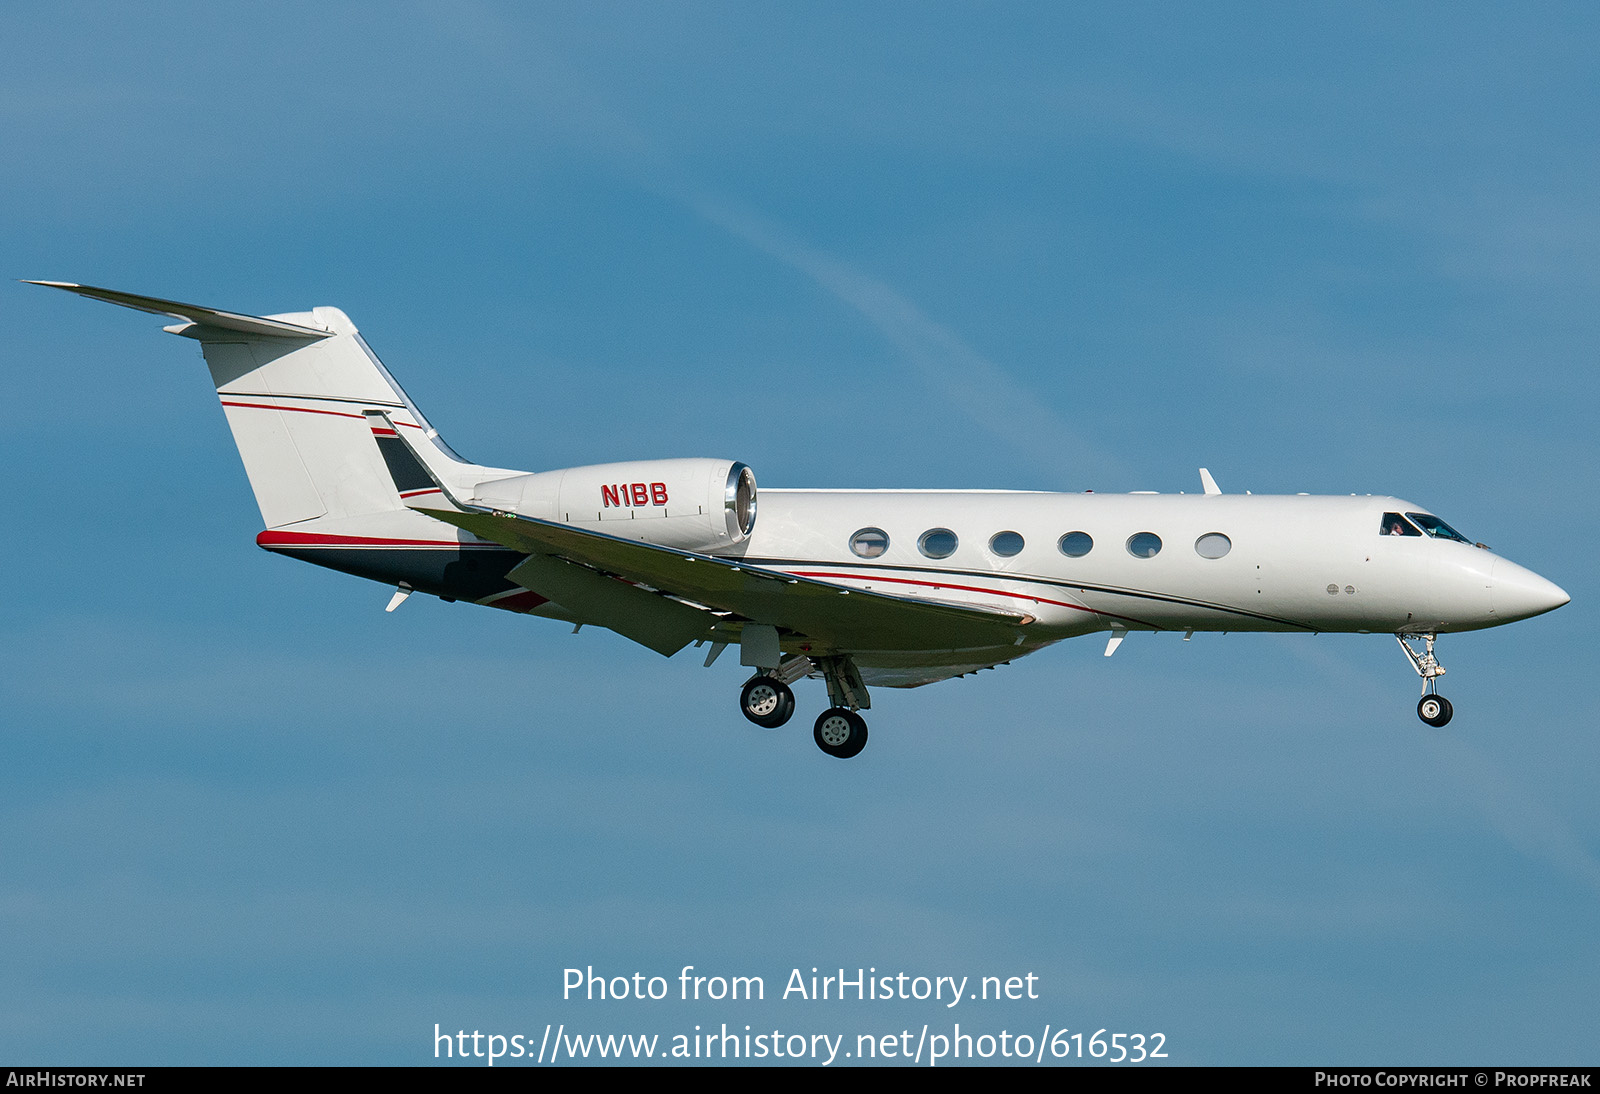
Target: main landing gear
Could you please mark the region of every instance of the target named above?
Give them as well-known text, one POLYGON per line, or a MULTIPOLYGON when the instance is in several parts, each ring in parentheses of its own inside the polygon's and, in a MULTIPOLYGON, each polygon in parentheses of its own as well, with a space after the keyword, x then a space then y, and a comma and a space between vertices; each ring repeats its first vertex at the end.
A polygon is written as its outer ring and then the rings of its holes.
POLYGON ((1415 634, 1399 633, 1396 637, 1407 657, 1423 681, 1422 695, 1417 706, 1418 717, 1425 723, 1438 729, 1449 723, 1453 715, 1453 707, 1449 700, 1436 693, 1436 678, 1447 673, 1434 654, 1435 634, 1415 634), (1418 652, 1410 643, 1421 640, 1425 643, 1423 651, 1418 652))
POLYGON ((867 743, 868 731, 865 721, 853 711, 840 707, 835 707, 824 712, 817 720, 814 727, 814 740, 822 751, 837 758, 848 759, 860 753, 867 743))
POLYGON ((747 681, 743 686, 740 699, 741 709, 747 719, 757 725, 767 729, 775 729, 786 723, 794 713, 795 701, 792 690, 785 683, 761 673, 747 681))
POLYGON ((740 709, 749 721, 764 728, 775 729, 785 724, 793 714, 796 705, 790 684, 809 673, 820 672, 826 682, 832 706, 819 717, 814 726, 814 740, 823 753, 842 759, 852 758, 864 750, 868 737, 867 723, 856 711, 870 708, 870 698, 859 672, 848 656, 819 657, 815 660, 802 656, 793 655, 784 659, 780 668, 762 671, 745 682, 741 690, 740 709))

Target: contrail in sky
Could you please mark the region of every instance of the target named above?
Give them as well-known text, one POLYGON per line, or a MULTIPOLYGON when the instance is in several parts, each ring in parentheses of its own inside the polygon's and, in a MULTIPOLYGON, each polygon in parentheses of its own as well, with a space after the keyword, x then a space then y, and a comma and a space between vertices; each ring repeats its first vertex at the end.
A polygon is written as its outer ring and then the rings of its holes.
POLYGON ((457 37, 507 73, 507 83, 524 97, 525 105, 605 155, 646 190, 691 209, 703 219, 804 276, 866 320, 899 352, 898 356, 922 384, 935 391, 979 428, 1008 444, 1044 476, 1041 488, 1070 489, 1091 485, 1096 478, 1129 479, 1134 474, 1125 462, 1083 438, 1049 403, 887 283, 810 244, 773 220, 716 195, 715 190, 693 176, 663 143, 616 110, 575 73, 562 53, 532 38, 490 6, 471 2, 442 8, 427 4, 442 33, 457 37))
POLYGON ((1014 379, 1005 369, 976 351, 949 328, 931 318, 897 290, 829 254, 799 240, 781 226, 754 213, 736 211, 726 203, 702 196, 688 202, 703 218, 799 272, 868 320, 902 355, 924 383, 938 391, 980 427, 1014 446, 1051 477, 1050 488, 1064 488, 1063 474, 1128 474, 1125 465, 1088 443, 1048 405, 1014 379))

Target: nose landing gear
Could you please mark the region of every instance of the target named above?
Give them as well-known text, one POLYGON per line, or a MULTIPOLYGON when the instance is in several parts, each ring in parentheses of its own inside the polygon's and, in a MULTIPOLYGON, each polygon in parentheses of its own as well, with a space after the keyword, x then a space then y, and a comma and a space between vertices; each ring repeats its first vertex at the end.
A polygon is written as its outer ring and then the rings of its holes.
POLYGON ((1423 681, 1422 695, 1417 708, 1419 718, 1425 723, 1438 729, 1448 724, 1453 715, 1453 707, 1449 700, 1436 693, 1436 678, 1447 673, 1434 654, 1436 634, 1414 634, 1400 633, 1395 636, 1402 649, 1423 681), (1419 640, 1424 642, 1424 649, 1419 652, 1410 643, 1419 640))

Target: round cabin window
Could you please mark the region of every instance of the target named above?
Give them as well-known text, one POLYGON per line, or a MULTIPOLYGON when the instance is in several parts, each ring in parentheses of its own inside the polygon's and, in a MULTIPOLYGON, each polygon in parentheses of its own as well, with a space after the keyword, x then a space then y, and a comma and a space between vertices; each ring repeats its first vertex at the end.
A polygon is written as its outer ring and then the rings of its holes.
POLYGON ((994 535, 989 542, 989 548, 995 554, 1002 557, 1014 557, 1022 551, 1025 545, 1024 537, 1013 531, 1003 531, 994 535))
POLYGON ((1058 542, 1058 548, 1062 554, 1068 557, 1077 558, 1087 555, 1092 549, 1094 543, 1090 535, 1081 531, 1073 531, 1062 536, 1058 542))
POLYGON ((1201 557, 1209 559, 1219 559, 1228 554, 1231 549, 1231 541, 1228 536, 1219 532, 1213 532, 1201 536, 1195 543, 1195 550, 1201 557))
POLYGON ((1140 532, 1130 537, 1127 543, 1127 551, 1136 558, 1151 558, 1160 552, 1162 545, 1160 537, 1150 532, 1140 532))
POLYGON ((888 534, 881 529, 871 527, 858 530, 849 540, 850 549, 856 556, 868 559, 878 558, 886 552, 890 542, 888 534))
POLYGON ((918 549, 924 556, 934 559, 947 558, 955 552, 959 542, 955 533, 947 529, 939 528, 924 532, 918 539, 918 549))

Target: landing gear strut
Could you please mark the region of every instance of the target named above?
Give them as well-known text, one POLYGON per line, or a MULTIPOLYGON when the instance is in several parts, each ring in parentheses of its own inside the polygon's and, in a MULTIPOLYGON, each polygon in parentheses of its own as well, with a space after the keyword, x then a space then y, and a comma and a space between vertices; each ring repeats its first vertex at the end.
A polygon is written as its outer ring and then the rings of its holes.
POLYGON ((822 671, 833 706, 818 718, 814 727, 814 740, 822 751, 835 758, 848 759, 859 754, 867 743, 868 733, 866 722, 856 711, 870 708, 870 698, 857 668, 848 656, 820 657, 816 664, 822 671))
POLYGON ((1436 634, 1415 634, 1399 633, 1396 637, 1407 657, 1423 681, 1422 694, 1417 707, 1418 716, 1425 723, 1436 728, 1444 727, 1453 717, 1453 708, 1449 700, 1436 693, 1436 678, 1447 673, 1434 654, 1436 634), (1418 652, 1410 643, 1420 640, 1425 643, 1423 651, 1418 652))

